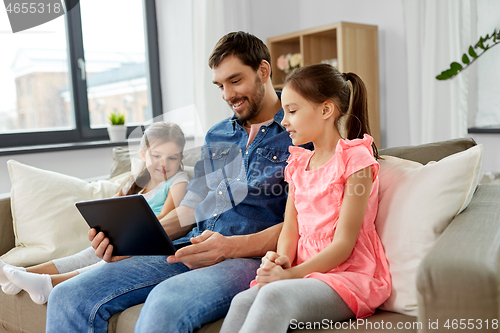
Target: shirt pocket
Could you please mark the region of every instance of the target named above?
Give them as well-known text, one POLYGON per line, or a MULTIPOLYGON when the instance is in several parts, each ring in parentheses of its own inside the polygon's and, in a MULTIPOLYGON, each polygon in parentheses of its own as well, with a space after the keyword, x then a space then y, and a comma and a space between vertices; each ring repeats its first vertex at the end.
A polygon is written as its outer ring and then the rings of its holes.
POLYGON ((272 188, 277 185, 283 185, 284 177, 284 171, 287 163, 286 162, 290 154, 288 151, 270 148, 257 148, 256 153, 256 158, 254 162, 250 163, 249 168, 249 184, 261 188, 272 188))
POLYGON ((230 147, 224 146, 212 146, 208 147, 206 146, 202 148, 202 155, 204 162, 204 167, 207 184, 210 188, 217 187, 219 183, 223 180, 223 174, 222 170, 226 163, 226 161, 230 151, 230 147))

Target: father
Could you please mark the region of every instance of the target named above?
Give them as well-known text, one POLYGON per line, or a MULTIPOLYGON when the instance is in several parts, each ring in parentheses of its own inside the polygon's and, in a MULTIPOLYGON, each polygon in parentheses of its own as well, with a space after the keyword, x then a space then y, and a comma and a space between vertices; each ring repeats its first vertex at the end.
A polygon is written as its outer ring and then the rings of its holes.
POLYGON ((232 298, 238 293, 248 288, 260 264, 260 258, 269 250, 275 250, 283 218, 286 197, 283 173, 291 143, 288 133, 280 124, 283 117, 279 95, 274 91, 271 80, 270 54, 264 43, 253 35, 241 32, 227 34, 216 44, 208 63, 213 71, 213 83, 219 87, 223 98, 235 112, 233 116, 215 125, 208 131, 202 151, 202 159, 195 165, 195 176, 188 186, 187 193, 180 206, 161 221, 168 234, 181 249, 173 256, 136 256, 124 260, 111 256, 112 247, 102 233, 88 232, 96 253, 110 263, 69 280, 54 288, 48 301, 47 332, 107 332, 107 320, 114 314, 131 306, 145 302, 136 326, 136 332, 190 332, 208 322, 222 318, 226 314, 232 298))

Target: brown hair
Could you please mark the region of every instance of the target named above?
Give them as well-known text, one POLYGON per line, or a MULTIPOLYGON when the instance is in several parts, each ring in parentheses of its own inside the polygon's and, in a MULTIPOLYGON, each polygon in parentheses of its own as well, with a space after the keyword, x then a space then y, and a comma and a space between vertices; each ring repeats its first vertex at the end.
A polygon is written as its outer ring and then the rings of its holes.
MULTIPOLYGON (((234 55, 239 58, 242 62, 244 64, 251 67, 255 71, 257 71, 262 61, 265 60, 271 65, 271 60, 270 53, 267 47, 260 39, 253 35, 242 31, 228 33, 222 37, 215 46, 209 58, 209 67, 212 68, 218 67, 223 60, 230 55, 234 55)), ((272 76, 272 69, 271 71, 271 78, 272 76)))
MULTIPOLYGON (((182 159, 182 152, 184 148, 186 140, 183 132, 179 126, 172 123, 157 122, 152 124, 145 130, 140 142, 140 148, 144 153, 150 148, 152 143, 158 141, 161 143, 168 142, 174 142, 180 149, 182 159)), ((137 194, 145 187, 150 180, 151 176, 145 165, 125 195, 137 194)), ((182 170, 183 166, 181 161, 180 170, 182 170)))
MULTIPOLYGON (((288 75, 283 86, 290 85, 292 89, 311 102, 321 104, 330 99, 336 105, 339 110, 340 114, 336 124, 339 129, 339 121, 345 117, 348 117, 345 121, 346 139, 351 139, 362 138, 365 133, 370 135, 367 102, 367 91, 365 85, 360 77, 356 74, 351 72, 340 74, 336 68, 328 64, 317 64, 299 68, 288 75), (352 94, 349 86, 348 81, 350 81, 352 88, 352 94)), ((375 143, 372 143, 372 147, 375 158, 379 159, 378 151, 375 143)))

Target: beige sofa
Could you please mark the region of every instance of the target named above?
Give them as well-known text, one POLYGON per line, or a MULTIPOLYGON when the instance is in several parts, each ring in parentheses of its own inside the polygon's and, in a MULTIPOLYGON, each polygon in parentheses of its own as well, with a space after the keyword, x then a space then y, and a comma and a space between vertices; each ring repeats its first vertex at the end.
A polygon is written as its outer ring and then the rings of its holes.
MULTIPOLYGON (((378 310, 376 314, 368 319, 372 328, 366 324, 360 328, 320 330, 325 332, 356 331, 367 332, 379 332, 391 322, 394 329, 398 323, 407 328, 395 331, 414 332, 430 332, 429 323, 456 319, 456 324, 460 325, 460 319, 487 322, 499 318, 500 288, 500 197, 500 185, 479 185, 467 209, 457 216, 443 233, 420 265, 417 280, 419 318, 395 313, 378 310)), ((36 305, 32 301, 24 291, 14 297, 0 293, 0 332, 44 332, 45 324, 46 305, 36 305)), ((476 144, 472 139, 459 139, 412 147, 400 147, 381 150, 381 155, 391 155, 416 161, 424 164, 432 160, 437 161, 444 157, 469 148, 476 144)), ((0 255, 14 247, 14 238, 9 195, 0 196, 0 255)), ((132 332, 142 305, 137 305, 113 316, 109 323, 109 332, 132 332)), ((197 332, 218 332, 223 319, 206 325, 197 332)), ((319 332, 319 330, 301 330, 305 332, 319 332)), ((489 324, 489 331, 499 331, 494 329, 489 324)))

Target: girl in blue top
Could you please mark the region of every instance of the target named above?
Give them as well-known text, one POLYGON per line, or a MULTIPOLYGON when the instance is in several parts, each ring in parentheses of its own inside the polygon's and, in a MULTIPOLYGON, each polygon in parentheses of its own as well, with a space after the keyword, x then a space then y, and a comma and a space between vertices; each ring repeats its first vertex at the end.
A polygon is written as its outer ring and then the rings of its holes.
MULTIPOLYGON (((144 164, 140 173, 136 176, 132 176, 124 182, 115 197, 136 194, 143 195, 159 219, 165 216, 178 205, 184 196, 189 179, 187 174, 183 171, 182 160, 182 154, 185 144, 185 136, 178 125, 161 123, 154 123, 147 128, 141 140, 141 157, 144 164)), ((90 247, 78 253, 64 258, 54 260, 28 268, 17 267, 9 265, 0 260, 0 286, 5 293, 14 295, 23 290, 27 291, 34 302, 38 304, 46 303, 49 295, 55 285, 86 271, 106 263, 97 257, 93 248, 90 247)))

